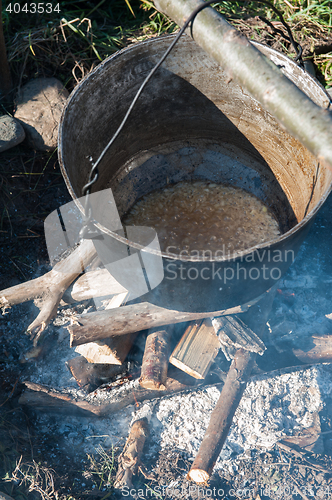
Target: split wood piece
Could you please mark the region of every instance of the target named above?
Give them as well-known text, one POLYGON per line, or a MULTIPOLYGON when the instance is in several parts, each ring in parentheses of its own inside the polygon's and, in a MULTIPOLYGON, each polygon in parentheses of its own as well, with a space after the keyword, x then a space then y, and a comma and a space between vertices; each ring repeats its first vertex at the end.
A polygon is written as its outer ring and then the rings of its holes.
POLYGON ((73 303, 97 297, 103 297, 125 293, 128 291, 105 269, 97 269, 99 270, 88 271, 77 279, 66 291, 63 296, 63 301, 67 303, 73 303))
POLYGON ((223 316, 225 317, 214 318, 212 322, 219 339, 220 343, 226 347, 234 347, 239 349, 242 348, 252 352, 255 352, 262 355, 266 349, 266 347, 260 338, 246 325, 245 325, 241 319, 235 316, 223 316))
MULTIPOLYGON (((100 341, 92 342, 77 346, 74 351, 82 355, 91 363, 112 364, 121 365, 125 360, 136 338, 137 334, 136 332, 121 336, 113 337, 100 341)), ((106 309, 110 309, 119 307, 127 297, 127 292, 115 296, 112 298, 106 307, 106 309)))
POLYGON ((134 422, 131 428, 130 433, 123 450, 118 459, 118 469, 114 484, 114 489, 126 488, 124 487, 130 488, 132 485, 132 477, 137 474, 145 441, 149 433, 148 422, 146 418, 143 418, 134 422))
MULTIPOLYGON (((172 324, 201 319, 211 316, 211 312, 199 313, 192 313, 166 309, 146 302, 124 306, 119 309, 100 311, 77 316, 77 322, 80 326, 73 325, 70 327, 71 335, 71 347, 113 336, 136 332, 146 329, 172 324)), ((240 313, 246 311, 260 299, 258 298, 244 305, 225 310, 221 310, 213 313, 213 315, 218 316, 240 313)))
POLYGON ((253 366, 256 354, 239 348, 236 353, 231 365, 224 385, 217 403, 212 413, 208 427, 196 457, 188 474, 188 479, 195 481, 197 483, 205 483, 209 478, 226 439, 231 425, 233 417, 240 401, 253 366))
POLYGON ((0 291, 0 308, 5 309, 13 305, 37 298, 41 299, 38 305, 40 312, 36 319, 28 326, 28 331, 36 336, 34 341, 37 341, 41 333, 56 314, 59 303, 65 291, 76 277, 81 274, 95 256, 96 252, 92 240, 84 240, 69 256, 55 265, 52 270, 40 277, 4 290, 0 291))
POLYGON ((27 388, 22 394, 19 399, 19 404, 47 412, 56 412, 68 415, 75 415, 107 417, 111 414, 115 413, 128 406, 135 405, 140 402, 157 398, 165 395, 169 395, 185 391, 192 391, 198 388, 197 382, 193 383, 193 379, 184 373, 174 368, 169 375, 166 381, 166 389, 164 392, 148 390, 137 385, 133 390, 125 394, 117 401, 100 405, 94 405, 84 401, 78 401, 74 399, 68 394, 64 394, 44 386, 26 381, 24 384, 27 388))
POLYGON ((210 318, 200 321, 194 322, 188 326, 179 342, 175 348, 170 358, 170 363, 197 379, 204 379, 210 367, 218 352, 220 345, 218 338, 216 334, 210 318))
POLYGON ((139 380, 139 384, 146 389, 164 391, 166 387, 167 372, 170 352, 170 344, 172 335, 171 331, 160 330, 162 331, 152 332, 147 336, 143 358, 142 362, 141 375, 139 380))
POLYGON ((118 375, 124 375, 127 371, 127 366, 123 365, 98 364, 90 363, 82 356, 78 356, 66 362, 68 368, 80 387, 88 393, 92 392, 103 384, 108 382, 118 375))
POLYGON ((325 363, 332 363, 332 335, 324 335, 320 336, 314 335, 305 341, 305 348, 299 349, 293 349, 293 354, 304 363, 314 363, 318 362, 325 363))
POLYGON ((111 337, 102 341, 90 342, 86 344, 80 345, 75 348, 75 351, 83 356, 91 363, 109 364, 120 365, 124 362, 137 336, 137 333, 133 333, 115 337, 111 337))

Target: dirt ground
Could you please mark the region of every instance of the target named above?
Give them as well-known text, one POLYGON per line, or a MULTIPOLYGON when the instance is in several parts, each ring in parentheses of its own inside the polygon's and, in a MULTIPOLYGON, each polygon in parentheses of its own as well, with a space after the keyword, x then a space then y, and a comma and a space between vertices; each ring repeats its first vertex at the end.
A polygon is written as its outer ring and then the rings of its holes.
MULTIPOLYGON (((54 499, 129 498, 134 495, 115 494, 106 478, 108 473, 113 480, 115 475, 115 464, 110 459, 106 469, 103 455, 82 456, 66 446, 66 435, 58 432, 59 415, 53 415, 44 429, 35 413, 18 405, 18 399, 23 389, 22 381, 26 379, 32 365, 22 362, 22 354, 32 348, 32 341, 24 332, 38 310, 29 304, 14 306, 10 316, 0 316, 0 490, 9 494, 16 500, 31 499, 54 499), (16 481, 7 481, 15 475, 16 481)), ((272 450, 251 449, 244 458, 234 460, 233 471, 220 469, 213 475, 210 482, 200 488, 184 479, 192 459, 182 450, 174 448, 161 450, 147 465, 146 477, 140 475, 134 483, 136 498, 205 498, 285 499, 331 498, 332 488, 332 404, 325 407, 321 416, 321 428, 323 443, 320 454, 302 450, 288 451, 275 446, 272 450)), ((0 272, 0 290, 38 276, 50 269, 43 231, 43 221, 49 213, 71 200, 63 181, 55 153, 50 155, 32 151, 23 144, 0 155, 0 243, 1 247, 0 272)), ((320 276, 332 277, 332 262, 330 257, 332 218, 332 201, 331 196, 318 216, 297 260, 288 276, 289 281, 304 273, 303 267, 318 259, 320 276)), ((277 328, 281 315, 284 321, 293 321, 296 315, 299 332, 315 323, 310 313, 303 323, 297 318, 306 316, 296 308, 303 298, 314 309, 322 304, 331 304, 331 284, 322 278, 319 286, 313 289, 302 287, 294 300, 291 287, 278 296, 273 311, 272 324, 277 328)), ((265 362, 271 364, 279 346, 271 341, 270 350, 272 357, 265 362)), ((291 345, 297 338, 288 336, 284 341, 291 345)), ((51 325, 48 332, 50 338, 55 327, 51 325)))

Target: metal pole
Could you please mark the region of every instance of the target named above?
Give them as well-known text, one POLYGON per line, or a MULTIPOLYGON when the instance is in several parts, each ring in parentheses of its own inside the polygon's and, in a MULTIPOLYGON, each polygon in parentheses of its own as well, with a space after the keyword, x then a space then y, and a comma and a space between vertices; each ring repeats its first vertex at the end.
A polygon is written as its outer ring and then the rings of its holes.
MULTIPOLYGON (((218 13, 212 7, 207 7, 196 16, 193 25, 193 37, 196 43, 200 46, 226 70, 230 78, 234 79, 239 83, 273 115, 277 120, 290 134, 301 142, 322 164, 332 169, 332 112, 319 107, 282 73, 280 69, 263 55, 250 43, 248 39, 234 28, 218 13)), ((165 14, 180 26, 198 6, 202 4, 202 0, 154 0, 155 7, 165 14)))

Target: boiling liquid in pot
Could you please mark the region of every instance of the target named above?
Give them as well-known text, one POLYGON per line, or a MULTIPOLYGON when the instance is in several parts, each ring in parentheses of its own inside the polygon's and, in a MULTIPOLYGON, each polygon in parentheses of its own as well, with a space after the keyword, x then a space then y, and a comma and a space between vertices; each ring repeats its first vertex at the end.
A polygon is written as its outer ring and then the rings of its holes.
POLYGON ((209 182, 196 181, 192 182, 181 182, 151 193, 143 197, 132 207, 123 220, 124 225, 146 226, 153 227, 157 232, 159 239, 161 250, 167 253, 181 254, 180 252, 195 256, 202 255, 219 256, 228 255, 236 251, 241 251, 277 237, 281 234, 278 223, 267 207, 255 196, 241 189, 209 182))

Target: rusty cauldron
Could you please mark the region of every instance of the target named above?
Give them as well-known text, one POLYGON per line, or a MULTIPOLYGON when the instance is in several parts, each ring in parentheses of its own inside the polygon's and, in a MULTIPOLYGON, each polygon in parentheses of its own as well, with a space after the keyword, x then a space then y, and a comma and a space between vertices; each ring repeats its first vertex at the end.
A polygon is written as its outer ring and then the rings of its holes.
MULTIPOLYGON (((282 235, 274 240, 260 244, 241 253, 212 256, 172 255, 149 249, 149 253, 162 256, 165 277, 159 285, 140 298, 167 308, 191 312, 208 312, 234 308, 258 297, 272 286, 289 268, 317 213, 331 191, 332 172, 324 168, 310 152, 284 130, 268 112, 240 86, 228 78, 222 68, 188 37, 183 37, 144 90, 122 132, 108 151, 99 167, 99 179, 93 187, 92 193, 111 188, 121 218, 142 195, 172 183, 187 180, 203 179, 239 187, 254 194, 270 208, 279 222, 282 235)), ((139 87, 171 42, 172 35, 140 43, 119 52, 104 61, 80 83, 72 94, 63 113, 59 133, 59 156, 62 173, 71 195, 82 211, 79 199, 91 169, 90 155, 96 160, 118 127, 139 87)), ((265 46, 255 43, 256 47, 283 70, 285 75, 322 108, 329 108, 329 98, 317 81, 285 56, 265 46)), ((114 238, 119 245, 146 251, 142 245, 114 231, 108 238, 114 238)))

